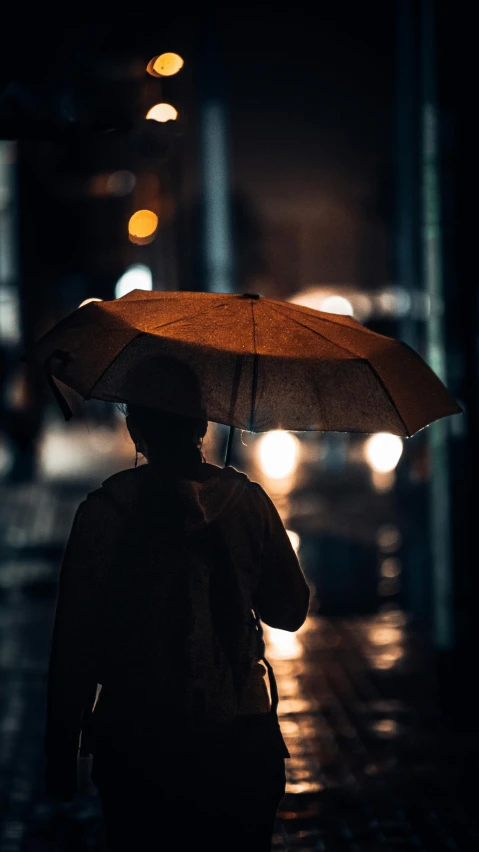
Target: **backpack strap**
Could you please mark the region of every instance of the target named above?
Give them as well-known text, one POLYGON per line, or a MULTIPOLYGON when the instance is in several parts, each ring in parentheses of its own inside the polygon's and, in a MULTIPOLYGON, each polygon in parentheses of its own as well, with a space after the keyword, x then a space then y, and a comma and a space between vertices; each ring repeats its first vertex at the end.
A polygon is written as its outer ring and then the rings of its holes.
POLYGON ((258 649, 261 661, 265 664, 268 672, 271 696, 271 709, 269 713, 264 715, 265 721, 268 720, 267 729, 272 737, 271 741, 279 751, 283 758, 290 758, 291 756, 284 739, 280 726, 277 712, 279 699, 276 680, 272 666, 265 656, 265 644, 263 636, 263 629, 259 613, 255 610, 253 610, 258 639, 258 649))
MULTIPOLYGON (((93 754, 94 748, 93 712, 98 695, 98 683, 90 693, 84 707, 82 716, 81 727, 80 744, 78 756, 83 757, 93 754)), ((107 490, 100 488, 90 494, 100 495, 106 502, 118 509, 121 505, 107 490)))
POLYGON ((260 659, 264 663, 267 668, 270 686, 271 698, 271 713, 275 716, 277 716, 277 712, 279 699, 277 684, 273 668, 272 666, 265 656, 265 644, 263 632, 263 628, 260 616, 257 610, 253 610, 258 639, 259 654, 261 654, 260 659))

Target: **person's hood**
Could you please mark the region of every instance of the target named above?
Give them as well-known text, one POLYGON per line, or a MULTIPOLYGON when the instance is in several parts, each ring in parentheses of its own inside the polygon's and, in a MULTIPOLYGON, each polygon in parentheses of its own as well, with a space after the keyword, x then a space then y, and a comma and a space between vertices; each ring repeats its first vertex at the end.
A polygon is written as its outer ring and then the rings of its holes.
MULTIPOLYGON (((157 502, 163 501, 163 505, 174 505, 178 507, 178 520, 185 533, 194 532, 215 521, 225 514, 231 512, 248 487, 249 477, 232 467, 221 468, 210 464, 202 464, 200 474, 196 480, 182 479, 172 480, 165 477, 160 465, 155 463, 143 465, 116 473, 103 482, 101 487, 96 493, 113 499, 116 504, 131 512, 141 505, 154 509, 157 502)), ((161 524, 162 512, 158 517, 158 523, 161 524)))

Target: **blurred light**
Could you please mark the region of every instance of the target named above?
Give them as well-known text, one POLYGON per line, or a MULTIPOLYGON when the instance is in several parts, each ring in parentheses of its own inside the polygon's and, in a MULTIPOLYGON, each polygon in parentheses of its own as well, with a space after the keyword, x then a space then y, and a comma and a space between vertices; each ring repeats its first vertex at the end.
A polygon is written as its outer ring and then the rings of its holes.
POLYGON ((233 258, 234 254, 230 194, 229 190, 230 174, 228 160, 227 124, 224 106, 220 100, 208 99, 202 108, 201 133, 201 168, 203 176, 203 217, 204 221, 203 232, 205 266, 207 271, 206 288, 212 292, 222 293, 234 291, 233 268, 233 258))
POLYGON ((14 456, 3 436, 0 433, 0 475, 4 475, 8 474, 11 469, 13 465, 14 460, 14 456))
POLYGON ((376 470, 371 470, 371 478, 374 489, 379 493, 384 493, 390 491, 394 487, 396 480, 395 471, 380 472, 376 470))
POLYGON ((106 172, 96 174, 91 176, 87 183, 87 189, 90 194, 96 197, 121 197, 130 193, 134 187, 136 182, 135 176, 130 172, 126 170, 121 170, 112 173, 106 172))
MULTIPOLYGON (((401 620, 402 613, 395 609, 394 614, 392 611, 383 613, 365 631, 370 644, 367 654, 370 661, 375 668, 385 670, 390 669, 404 657, 404 640, 405 636, 403 628, 406 620, 401 620)), ((383 604, 389 608, 392 604, 383 604)))
POLYGON ((408 618, 407 614, 403 611, 395 604, 389 603, 385 603, 380 606, 380 611, 379 618, 382 623, 396 626, 403 627, 407 624, 408 618))
POLYGON ((132 463, 132 451, 130 442, 125 439, 125 427, 112 429, 82 421, 72 424, 66 424, 58 420, 46 422, 39 437, 38 450, 38 471, 40 480, 88 481, 96 477, 104 478, 132 463))
POLYGON ((385 524, 378 529, 377 536, 377 542, 379 547, 382 552, 393 552, 399 549, 402 542, 402 538, 399 530, 395 525, 385 524))
POLYGON ((365 293, 352 289, 350 285, 343 285, 343 294, 336 292, 330 287, 311 287, 296 294, 289 299, 291 303, 317 310, 346 315, 352 315, 362 322, 366 320, 371 314, 373 309, 373 302, 370 296, 365 293))
POLYGON ((411 308, 411 297, 408 291, 401 287, 391 287, 376 295, 376 306, 378 313, 387 316, 404 316, 408 314, 411 308))
POLYGON ((321 300, 319 306, 319 310, 326 312, 342 315, 348 315, 352 316, 354 312, 353 307, 350 301, 344 297, 337 295, 332 295, 321 300))
POLYGON ((321 304, 326 300, 324 288, 310 288, 297 294, 290 298, 291 303, 296 304, 316 310, 321 310, 321 304))
POLYGON ((393 719, 379 719, 377 720, 373 720, 370 725, 372 730, 379 736, 385 738, 393 737, 397 736, 400 730, 398 722, 393 719))
POLYGON ((412 318, 420 320, 427 320, 431 313, 431 303, 430 294, 418 290, 414 290, 411 295, 412 297, 411 314, 412 318))
POLYGON ((404 655, 403 648, 392 646, 388 651, 375 654, 369 656, 370 661, 374 668, 382 670, 390 670, 399 662, 400 662, 404 655))
POLYGON ((268 478, 275 479, 280 479, 289 476, 295 472, 298 464, 300 443, 296 437, 287 431, 279 430, 273 430, 263 435, 259 440, 255 446, 260 466, 263 472, 268 478))
POLYGON ((140 244, 146 244, 152 241, 158 226, 158 218, 156 214, 150 210, 145 209, 135 212, 131 217, 128 224, 129 237, 132 242, 140 244))
POLYGON ((31 407, 32 402, 30 384, 27 379, 24 365, 18 364, 10 375, 6 383, 5 392, 5 401, 9 407, 15 410, 25 410, 31 407))
MULTIPOLYGON (((286 660, 299 658, 302 654, 302 646, 295 633, 264 625, 264 633, 267 644, 269 656, 273 659, 281 659, 286 660)), ((284 712, 284 702, 282 702, 283 710, 284 712)))
POLYGON ((378 645, 395 645, 404 640, 404 633, 400 628, 373 624, 367 631, 369 641, 373 644, 378 645))
POLYGON ((0 286, 0 339, 3 344, 9 344, 14 345, 19 343, 21 338, 20 325, 20 309, 18 295, 14 288, 2 283, 0 286))
POLYGON ((115 431, 107 425, 98 425, 89 431, 89 436, 90 444, 94 451, 96 451, 112 455, 116 455, 117 451, 117 444, 115 431))
POLYGON ((301 739, 305 736, 310 736, 316 734, 316 729, 310 722, 308 725, 308 717, 299 721, 292 717, 282 719, 281 723, 281 727, 283 734, 296 740, 301 739))
POLYGON ((184 64, 182 57, 175 53, 170 52, 166 52, 151 59, 146 68, 147 72, 154 76, 162 77, 165 76, 172 76, 180 71, 184 64))
POLYGON ((387 433, 376 433, 366 440, 364 447, 365 456, 368 463, 374 471, 381 473, 385 473, 395 470, 403 451, 403 443, 401 437, 387 433))
POLYGON ((364 293, 356 292, 351 295, 351 304, 353 305, 354 315, 359 321, 363 322, 369 318, 372 312, 372 299, 364 293))
POLYGON ((135 186, 136 180, 135 176, 130 171, 124 170, 118 170, 107 177, 106 187, 109 194, 119 197, 125 196, 131 192, 135 186))
POLYGON ((399 316, 406 316, 410 311, 412 302, 410 293, 406 289, 399 287, 395 288, 396 306, 396 314, 399 316))
POLYGON ((102 299, 94 297, 84 300, 78 307, 80 308, 90 303, 95 302, 99 302, 103 301, 102 299))
POLYGON ((118 299, 126 295, 130 292, 136 289, 145 290, 152 290, 153 286, 151 271, 149 267, 143 264, 133 264, 119 279, 115 287, 115 298, 118 299))
POLYGON ((289 538, 292 546, 296 554, 298 552, 300 544, 300 538, 298 534, 294 531, 290 530, 287 529, 286 531, 289 538))
POLYGON ((399 576, 402 570, 401 562, 397 559, 391 557, 384 560, 381 565, 380 572, 383 577, 388 578, 394 578, 399 576))
MULTIPOLYGON (((322 792, 326 786, 317 780, 309 781, 311 780, 304 781, 297 778, 295 774, 291 775, 293 776, 287 779, 285 790, 286 794, 300 795, 305 794, 316 794, 322 792)), ((292 768, 292 773, 296 771, 292 768)))
POLYGON ((167 103, 158 103, 151 108, 147 113, 146 118, 154 120, 158 122, 166 122, 172 120, 176 120, 178 116, 177 110, 171 105, 167 103))

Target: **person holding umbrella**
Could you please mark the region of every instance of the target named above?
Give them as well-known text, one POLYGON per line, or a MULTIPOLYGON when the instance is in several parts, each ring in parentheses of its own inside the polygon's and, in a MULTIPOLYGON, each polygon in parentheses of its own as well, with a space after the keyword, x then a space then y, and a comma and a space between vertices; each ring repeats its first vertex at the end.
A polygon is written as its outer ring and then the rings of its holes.
MULTIPOLYGON (((102 799, 109 849, 161 849, 164 838, 175 836, 175 848, 187 850, 200 843, 209 850, 270 850, 275 814, 285 790, 285 757, 289 757, 277 720, 277 694, 273 671, 265 658, 259 616, 270 626, 295 632, 306 619, 310 591, 278 512, 262 487, 231 467, 221 468, 206 462, 200 450, 208 420, 132 404, 127 406, 126 424, 137 450, 149 463, 116 473, 79 506, 62 564, 49 670, 46 743, 48 790, 63 799, 71 799, 76 791, 76 761, 81 730, 82 753, 93 751, 92 778, 102 799), (98 683, 102 687, 91 715, 90 709, 98 683), (269 672, 269 693, 265 676, 269 672)), ((193 372, 170 360, 169 367, 184 405, 199 393, 193 372)))
POLYGON ((94 777, 101 795, 112 849, 153 848, 172 821, 180 825, 185 850, 198 839, 211 850, 269 850, 275 813, 284 789, 284 759, 288 755, 277 720, 277 692, 273 673, 264 655, 261 621, 294 632, 305 621, 310 591, 275 507, 261 487, 228 465, 234 428, 263 432, 270 429, 386 432, 409 437, 435 420, 462 411, 427 364, 408 346, 365 328, 352 317, 334 315, 255 295, 134 291, 119 300, 83 305, 55 326, 23 358, 41 367, 67 420, 72 413, 53 376, 84 397, 127 403, 127 424, 137 449, 147 457, 148 464, 112 476, 78 508, 62 567, 50 665, 46 744, 48 789, 70 798, 75 790, 75 761, 81 729, 83 751, 88 750, 88 731, 94 730, 94 777), (208 420, 231 426, 225 468, 203 463, 200 451, 208 420), (96 683, 103 687, 89 724, 96 683), (270 677, 270 697, 264 680, 265 667, 270 677))

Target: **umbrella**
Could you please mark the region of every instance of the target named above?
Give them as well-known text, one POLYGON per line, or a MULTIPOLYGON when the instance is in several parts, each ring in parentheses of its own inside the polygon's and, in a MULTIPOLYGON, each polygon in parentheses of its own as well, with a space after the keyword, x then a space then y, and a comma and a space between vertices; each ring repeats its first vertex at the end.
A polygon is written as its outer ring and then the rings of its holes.
POLYGON ((89 302, 60 321, 22 357, 43 367, 67 420, 72 414, 52 375, 85 398, 135 403, 193 416, 206 416, 208 420, 255 432, 279 428, 292 431, 311 430, 372 433, 386 431, 406 438, 439 418, 461 412, 460 407, 425 361, 407 345, 370 330, 351 317, 322 312, 287 302, 246 294, 222 294, 199 292, 168 292, 135 290, 118 300, 89 302))

